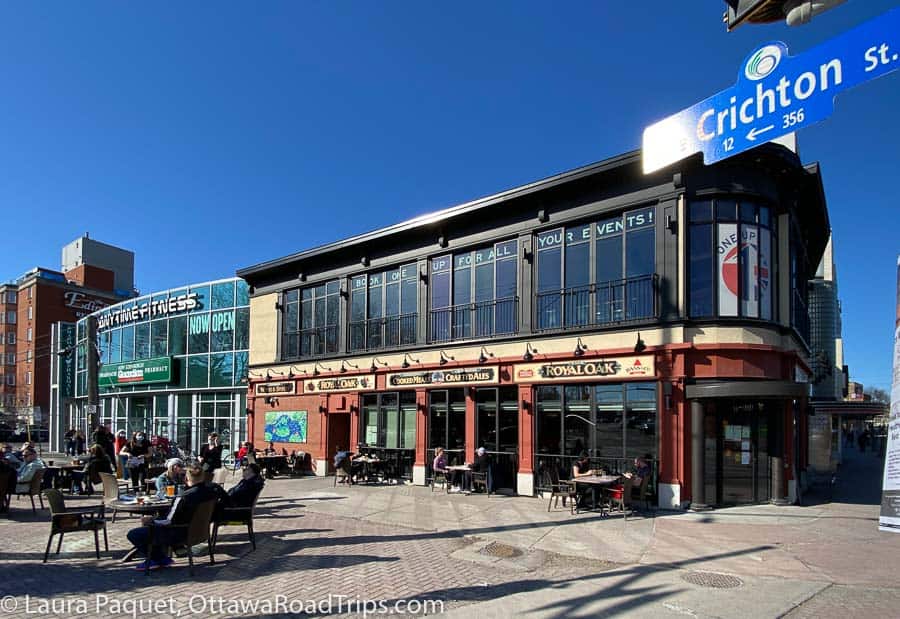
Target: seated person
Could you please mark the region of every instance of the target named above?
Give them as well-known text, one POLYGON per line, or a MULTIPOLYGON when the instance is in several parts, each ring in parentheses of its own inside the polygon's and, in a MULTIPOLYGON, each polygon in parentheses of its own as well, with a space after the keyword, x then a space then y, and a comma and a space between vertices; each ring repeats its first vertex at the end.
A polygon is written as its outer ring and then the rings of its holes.
POLYGON ((24 461, 17 474, 16 493, 28 493, 31 481, 37 471, 46 468, 44 464, 37 456, 36 452, 32 449, 27 449, 23 451, 24 461))
MULTIPOLYGON (((573 463, 572 470, 572 479, 594 475, 598 472, 590 468, 590 460, 589 455, 586 451, 582 451, 578 459, 573 463)), ((589 493, 593 496, 593 487, 583 483, 581 486, 578 486, 578 493, 577 506, 580 508, 586 506, 586 498, 589 493)))
POLYGON ((231 508, 250 507, 254 500, 263 489, 264 481, 260 474, 260 467, 255 464, 250 464, 242 471, 242 479, 234 486, 226 492, 221 486, 216 486, 218 501, 214 518, 221 519, 224 508, 231 508))
POLYGON ((355 454, 349 451, 344 450, 338 445, 333 461, 335 470, 341 469, 349 474, 344 479, 338 480, 342 483, 352 483, 352 460, 355 454))
POLYGON ((183 461, 177 458, 172 458, 166 462, 166 470, 156 478, 155 482, 158 497, 162 498, 167 496, 167 487, 172 486, 176 487, 184 483, 185 479, 184 465, 183 461))
POLYGON ((71 472, 72 480, 72 492, 79 495, 84 489, 89 494, 93 492, 92 479, 99 473, 114 473, 111 462, 104 450, 99 444, 94 444, 89 450, 87 459, 82 470, 71 472))
POLYGON ((473 462, 467 464, 469 471, 458 471, 459 475, 454 475, 454 481, 450 492, 459 491, 466 493, 470 493, 472 488, 472 473, 487 473, 489 462, 488 456, 484 447, 480 447, 475 451, 476 455, 473 462))
POLYGON ((186 481, 188 488, 181 497, 176 498, 166 517, 162 519, 155 519, 151 516, 142 517, 142 526, 129 531, 127 537, 137 550, 144 553, 147 559, 136 567, 142 570, 146 568, 155 569, 171 565, 172 559, 166 555, 166 548, 180 543, 186 538, 186 528, 171 528, 166 525, 184 525, 189 523, 198 505, 208 500, 217 498, 216 492, 211 486, 204 483, 205 473, 198 467, 193 467, 187 470, 186 481), (149 546, 152 527, 152 544, 149 546))
POLYGON ((639 486, 643 481, 645 479, 649 478, 651 474, 651 467, 649 462, 651 458, 650 454, 646 454, 642 457, 638 457, 634 459, 634 471, 632 474, 633 484, 639 486))
MULTIPOLYGON (((14 466, 4 458, 0 456, 0 480, 6 477, 6 482, 5 487, 7 496, 11 493, 16 484, 16 470, 14 466)), ((6 496, 0 496, 0 508, 1 510, 5 503, 6 496)))
POLYGON ((15 469, 20 468, 23 463, 22 459, 13 450, 11 444, 6 443, 3 447, 2 453, 0 457, 13 467, 15 469))
POLYGON ((435 451, 435 456, 433 460, 433 473, 436 474, 440 473, 446 475, 447 473, 447 459, 442 447, 437 447, 435 451))
POLYGON ((274 442, 270 441, 268 445, 265 449, 263 454, 267 456, 272 455, 277 455, 277 452, 274 446, 274 442))
POLYGON ((252 449, 252 445, 249 441, 243 443, 240 448, 236 454, 236 459, 239 466, 243 466, 248 455, 252 449))

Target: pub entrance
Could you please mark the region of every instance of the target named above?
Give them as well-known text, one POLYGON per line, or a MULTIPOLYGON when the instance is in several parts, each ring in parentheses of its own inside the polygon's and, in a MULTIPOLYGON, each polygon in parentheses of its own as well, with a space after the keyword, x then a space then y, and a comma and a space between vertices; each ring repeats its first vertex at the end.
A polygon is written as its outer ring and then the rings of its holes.
POLYGON ((773 440, 772 432, 777 428, 774 402, 737 400, 720 400, 707 402, 704 420, 704 456, 705 502, 710 505, 737 505, 769 502, 772 497, 770 455, 772 451, 773 440))

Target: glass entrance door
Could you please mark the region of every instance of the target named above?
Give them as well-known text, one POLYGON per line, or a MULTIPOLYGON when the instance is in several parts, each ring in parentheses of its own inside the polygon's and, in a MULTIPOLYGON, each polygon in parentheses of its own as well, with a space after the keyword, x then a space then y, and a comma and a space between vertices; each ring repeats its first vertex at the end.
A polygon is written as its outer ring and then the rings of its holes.
POLYGON ((705 464, 707 481, 706 498, 707 502, 718 505, 735 505, 767 502, 770 498, 769 432, 771 407, 764 402, 728 401, 707 408, 706 431, 705 464))

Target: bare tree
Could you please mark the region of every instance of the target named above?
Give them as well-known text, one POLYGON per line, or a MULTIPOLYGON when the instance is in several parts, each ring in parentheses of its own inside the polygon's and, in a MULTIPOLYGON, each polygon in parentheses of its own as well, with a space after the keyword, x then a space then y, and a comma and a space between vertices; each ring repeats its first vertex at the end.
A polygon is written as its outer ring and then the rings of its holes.
POLYGON ((879 388, 872 387, 865 390, 865 394, 870 400, 874 402, 885 403, 890 403, 890 396, 888 392, 884 390, 879 388))

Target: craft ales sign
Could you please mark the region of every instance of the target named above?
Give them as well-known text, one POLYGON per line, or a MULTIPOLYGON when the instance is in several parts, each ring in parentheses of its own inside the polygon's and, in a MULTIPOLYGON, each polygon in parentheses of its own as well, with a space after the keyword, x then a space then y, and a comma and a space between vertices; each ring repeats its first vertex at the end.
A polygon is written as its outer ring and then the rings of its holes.
POLYGON ((536 363, 516 365, 514 375, 516 380, 524 382, 549 382, 597 379, 617 379, 655 376, 654 356, 633 356, 613 359, 596 359, 555 363, 536 363))
POLYGON ((498 382, 498 367, 470 367, 468 368, 458 368, 432 371, 395 373, 387 375, 387 384, 392 387, 401 387, 440 385, 483 384, 492 384, 498 382))

